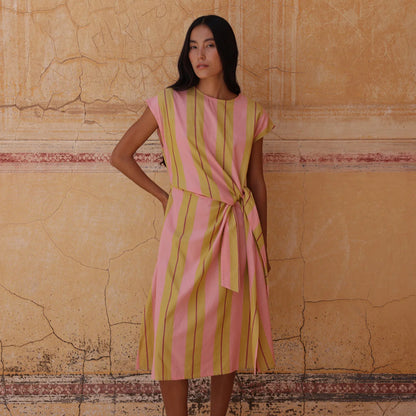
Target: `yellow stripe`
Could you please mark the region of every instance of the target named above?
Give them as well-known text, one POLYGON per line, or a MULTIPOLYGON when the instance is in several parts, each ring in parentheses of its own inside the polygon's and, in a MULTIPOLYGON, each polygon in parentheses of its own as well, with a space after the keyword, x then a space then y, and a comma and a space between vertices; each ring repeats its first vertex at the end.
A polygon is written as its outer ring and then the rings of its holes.
POLYGON ((162 111, 163 121, 165 133, 165 139, 171 162, 172 172, 172 185, 182 189, 186 189, 186 184, 185 175, 177 143, 175 124, 174 108, 173 90, 167 89, 158 94, 158 98, 159 106, 162 111))
POLYGON ((187 133, 195 168, 197 169, 202 194, 211 198, 219 200, 219 193, 217 185, 209 178, 212 178, 212 174, 211 167, 207 159, 204 137, 203 138, 204 102, 204 98, 201 94, 196 94, 196 90, 192 87, 187 93, 187 133))
POLYGON ((141 334, 139 344, 139 352, 138 356, 139 360, 138 364, 140 369, 145 370, 151 370, 152 366, 153 354, 153 346, 154 334, 152 306, 152 291, 150 290, 147 301, 144 313, 143 322, 141 330, 141 334))
MULTIPOLYGON (((241 165, 240 172, 247 172, 249 164, 253 142, 253 135, 255 128, 255 120, 256 116, 255 111, 255 103, 249 99, 247 105, 246 130, 246 144, 241 165)), ((245 178, 241 178, 243 186, 246 186, 246 176, 245 178)))
POLYGON ((233 129, 234 102, 219 101, 217 105, 217 126, 216 149, 216 159, 223 168, 223 177, 228 189, 232 192, 234 187, 234 182, 231 177, 227 172, 232 172, 233 148, 234 144, 233 129))
POLYGON ((212 244, 218 232, 220 224, 218 220, 221 216, 220 210, 222 204, 213 202, 211 206, 209 217, 208 224, 215 224, 215 227, 208 227, 203 240, 202 249, 201 253, 207 253, 207 255, 201 258, 197 269, 195 283, 189 301, 188 318, 188 322, 198 323, 196 329, 193 324, 188 326, 186 349, 186 353, 185 374, 191 374, 191 377, 200 375, 201 365, 201 354, 203 343, 203 332, 205 321, 205 293, 206 272, 212 261, 212 244))
POLYGON ((258 248, 260 249, 265 245, 261 224, 257 224, 259 225, 253 230, 253 235, 257 243, 258 248))
POLYGON ((260 321, 260 335, 259 342, 261 343, 262 349, 262 354, 260 350, 259 352, 262 358, 262 362, 264 363, 264 367, 260 367, 261 371, 265 371, 274 367, 275 366, 273 353, 269 346, 265 333, 262 323, 260 321))
MULTIPOLYGON (((259 317, 257 307, 257 293, 256 284, 257 276, 254 276, 252 287, 250 289, 250 306, 251 304, 250 310, 251 314, 250 315, 250 341, 252 350, 252 354, 253 360, 252 360, 254 369, 257 363, 254 360, 255 359, 254 355, 258 347, 259 329, 259 317)), ((257 354, 258 356, 258 351, 257 354)))
POLYGON ((251 355, 248 350, 250 346, 248 340, 249 340, 250 304, 247 270, 245 273, 244 280, 243 288, 239 288, 243 291, 243 300, 242 321, 240 343, 239 368, 243 369, 247 368, 247 359, 249 359, 251 355))
MULTIPOLYGON (((144 310, 144 314, 143 321, 139 343, 138 363, 140 369, 151 370, 152 366, 153 357, 154 335, 153 308, 153 303, 152 288, 151 288, 148 295, 146 305, 144 310)), ((170 193, 165 213, 165 218, 172 206, 172 198, 170 193)))
POLYGON ((222 287, 220 279, 218 279, 219 289, 219 307, 217 317, 217 325, 214 343, 214 357, 213 361, 214 365, 214 372, 217 374, 225 374, 230 372, 230 356, 231 316, 232 294, 233 292, 222 287))
POLYGON ((156 342, 157 354, 160 359, 160 364, 161 368, 157 371, 160 377, 167 379, 171 379, 171 356, 173 332, 174 312, 185 266, 187 248, 194 224, 197 200, 197 197, 190 193, 184 193, 176 228, 175 233, 176 237, 172 246, 168 265, 166 283, 164 287, 161 304, 161 308, 156 337, 156 342))
MULTIPOLYGON (((233 212, 229 215, 229 245, 228 249, 230 265, 230 275, 229 277, 230 281, 230 285, 229 289, 238 293, 239 287, 240 266, 239 261, 239 255, 237 222, 233 212)), ((234 210, 234 206, 229 209, 234 210)))

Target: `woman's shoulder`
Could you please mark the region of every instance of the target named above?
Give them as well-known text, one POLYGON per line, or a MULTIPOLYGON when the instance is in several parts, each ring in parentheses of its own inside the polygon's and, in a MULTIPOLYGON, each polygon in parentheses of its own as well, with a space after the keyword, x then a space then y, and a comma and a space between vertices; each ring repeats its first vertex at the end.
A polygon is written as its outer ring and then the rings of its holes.
POLYGON ((182 91, 179 91, 175 90, 171 87, 167 87, 158 91, 157 93, 146 100, 147 102, 151 101, 166 102, 172 101, 186 94, 186 90, 182 91))

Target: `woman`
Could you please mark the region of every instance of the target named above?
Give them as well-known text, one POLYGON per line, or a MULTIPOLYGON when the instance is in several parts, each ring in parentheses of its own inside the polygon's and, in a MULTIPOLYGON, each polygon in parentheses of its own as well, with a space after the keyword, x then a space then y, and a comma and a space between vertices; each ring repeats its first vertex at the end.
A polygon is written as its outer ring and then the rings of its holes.
POLYGON ((134 182, 161 201, 165 216, 152 290, 146 306, 138 356, 138 368, 151 370, 153 378, 160 381, 167 416, 187 415, 188 379, 211 376, 211 416, 226 415, 236 371, 251 368, 262 371, 274 366, 265 276, 269 268, 266 252, 267 206, 262 161, 262 138, 274 126, 260 105, 241 94, 236 78, 238 51, 234 34, 230 25, 221 17, 210 15, 196 19, 188 30, 178 64, 179 78, 176 83, 147 101, 147 107, 142 116, 126 133, 113 151, 111 163, 134 182), (157 128, 159 134, 171 183, 171 190, 167 193, 148 177, 134 161, 133 154, 157 128))

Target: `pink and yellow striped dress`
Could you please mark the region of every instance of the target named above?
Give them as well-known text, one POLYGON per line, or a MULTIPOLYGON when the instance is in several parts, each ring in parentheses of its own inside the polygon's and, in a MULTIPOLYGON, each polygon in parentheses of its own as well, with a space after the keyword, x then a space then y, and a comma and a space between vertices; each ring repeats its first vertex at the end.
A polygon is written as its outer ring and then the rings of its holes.
POLYGON ((252 145, 272 129, 273 124, 260 105, 241 94, 232 100, 219 100, 205 95, 195 87, 181 93, 168 88, 146 102, 157 122, 171 185, 171 190, 166 211, 152 287, 145 310, 136 368, 152 371, 152 377, 157 380, 188 379, 229 373, 235 371, 249 369, 264 371, 274 366, 266 281, 267 263, 264 241, 255 202, 246 180, 252 145))

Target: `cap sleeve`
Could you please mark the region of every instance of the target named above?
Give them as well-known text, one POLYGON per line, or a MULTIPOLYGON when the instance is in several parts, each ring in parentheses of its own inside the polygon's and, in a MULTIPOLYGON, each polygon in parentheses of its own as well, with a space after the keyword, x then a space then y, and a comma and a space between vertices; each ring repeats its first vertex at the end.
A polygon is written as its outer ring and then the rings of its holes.
POLYGON ((146 103, 148 107, 152 113, 155 118, 158 125, 159 129, 163 128, 161 110, 159 104, 159 96, 157 95, 146 100, 146 103))
POLYGON ((273 123, 268 114, 261 106, 259 110, 259 111, 255 128, 254 139, 254 141, 257 141, 261 139, 275 127, 274 123, 273 123))

